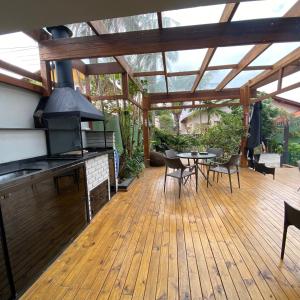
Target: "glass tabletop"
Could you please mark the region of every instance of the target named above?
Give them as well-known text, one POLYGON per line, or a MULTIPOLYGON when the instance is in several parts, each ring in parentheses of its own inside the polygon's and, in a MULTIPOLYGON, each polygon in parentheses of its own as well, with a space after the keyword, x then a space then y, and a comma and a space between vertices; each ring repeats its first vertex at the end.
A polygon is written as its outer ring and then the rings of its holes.
POLYGON ((190 152, 186 152, 188 153, 181 153, 177 154, 177 157, 181 158, 194 159, 208 159, 215 158, 216 156, 215 154, 211 153, 204 153, 206 154, 202 153, 193 154, 190 152))

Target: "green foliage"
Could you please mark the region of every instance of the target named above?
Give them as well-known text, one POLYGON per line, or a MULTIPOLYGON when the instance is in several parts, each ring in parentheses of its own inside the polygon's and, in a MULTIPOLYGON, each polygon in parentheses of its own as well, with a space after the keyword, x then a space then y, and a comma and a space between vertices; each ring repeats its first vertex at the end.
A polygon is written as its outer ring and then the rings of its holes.
POLYGON ((161 129, 167 132, 172 133, 174 128, 174 122, 171 113, 168 111, 161 111, 164 113, 160 113, 158 116, 159 121, 161 129))
POLYGON ((224 149, 225 156, 229 156, 238 152, 239 150, 241 139, 244 133, 244 130, 242 124, 242 113, 241 109, 232 109, 232 113, 223 114, 219 124, 211 127, 205 132, 201 138, 201 143, 207 147, 220 148, 224 149))
POLYGON ((280 110, 276 107, 272 105, 272 101, 273 100, 269 99, 262 102, 262 109, 261 113, 262 123, 262 137, 265 139, 271 139, 276 135, 277 131, 276 127, 274 123, 274 117, 275 119, 278 115, 279 117, 280 110))
POLYGON ((169 148, 173 149, 180 152, 186 151, 190 151, 195 148, 199 150, 200 144, 200 139, 198 135, 178 135, 172 134, 163 130, 155 128, 153 134, 153 139, 152 143, 153 147, 159 150, 163 150, 169 148))
POLYGON ((300 144, 295 143, 291 143, 288 148, 289 152, 289 163, 296 166, 297 165, 297 161, 300 160, 300 144))
POLYGON ((132 155, 132 157, 126 157, 126 162, 124 172, 124 178, 136 177, 137 176, 141 173, 144 168, 144 158, 143 149, 141 148, 136 148, 132 155))

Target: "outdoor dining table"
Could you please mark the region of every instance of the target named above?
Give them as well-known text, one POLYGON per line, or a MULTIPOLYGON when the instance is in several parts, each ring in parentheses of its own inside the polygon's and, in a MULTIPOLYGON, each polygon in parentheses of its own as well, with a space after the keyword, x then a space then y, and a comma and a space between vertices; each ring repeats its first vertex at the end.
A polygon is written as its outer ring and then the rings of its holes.
MULTIPOLYGON (((207 179, 207 177, 203 171, 199 166, 199 160, 205 160, 212 159, 216 158, 216 155, 212 153, 201 153, 193 154, 190 152, 186 152, 188 153, 179 153, 178 152, 177 157, 184 159, 188 159, 188 160, 192 159, 197 167, 196 168, 197 175, 196 178, 198 178, 198 169, 205 179, 206 181, 207 179)), ((209 184, 211 185, 210 181, 209 184)))

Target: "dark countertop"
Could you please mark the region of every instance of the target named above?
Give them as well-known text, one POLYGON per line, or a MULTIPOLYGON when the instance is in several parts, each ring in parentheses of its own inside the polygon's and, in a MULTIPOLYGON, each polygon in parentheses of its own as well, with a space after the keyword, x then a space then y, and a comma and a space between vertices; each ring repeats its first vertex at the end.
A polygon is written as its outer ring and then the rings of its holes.
POLYGON ((75 165, 80 164, 89 159, 99 156, 111 153, 114 150, 110 149, 98 151, 93 152, 85 153, 83 157, 74 158, 70 159, 69 158, 65 159, 41 158, 31 159, 27 160, 10 162, 11 163, 0 164, 0 176, 17 170, 30 169, 36 169, 38 170, 28 174, 13 178, 0 182, 0 193, 6 191, 6 190, 21 184, 27 183, 32 180, 37 179, 40 177, 59 170, 62 169, 74 166, 75 165))

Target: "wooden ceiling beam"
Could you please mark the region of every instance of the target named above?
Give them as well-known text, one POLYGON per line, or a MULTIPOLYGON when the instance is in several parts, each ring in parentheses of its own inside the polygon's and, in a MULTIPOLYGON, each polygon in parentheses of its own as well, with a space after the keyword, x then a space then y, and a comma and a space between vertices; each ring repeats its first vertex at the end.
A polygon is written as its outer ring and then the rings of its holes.
POLYGON ((91 64, 87 64, 86 67, 86 74, 89 75, 95 75, 114 74, 119 74, 124 72, 124 70, 120 65, 119 63, 115 62, 110 62, 112 63, 107 63, 91 64))
MULTIPOLYGON (((292 74, 296 72, 300 71, 300 62, 296 62, 287 66, 283 69, 283 73, 282 76, 284 77, 292 74)), ((254 89, 257 89, 261 87, 277 80, 278 78, 278 74, 274 73, 274 74, 266 78, 253 86, 254 89)))
MULTIPOLYGON (((213 90, 207 90, 197 91, 193 93, 189 92, 173 92, 168 94, 166 93, 149 93, 148 95, 149 103, 154 104, 172 102, 198 101, 218 100, 233 99, 240 99, 240 89, 226 89, 220 92, 213 90)), ((256 91, 251 89, 251 97, 256 97, 256 91)))
MULTIPOLYGON (((134 72, 133 75, 135 77, 143 77, 163 75, 165 74, 164 71, 150 71, 146 72, 134 72)), ((200 74, 198 70, 194 71, 188 71, 174 72, 170 72, 166 74, 167 77, 180 76, 184 76, 195 75, 200 74)), ((229 65, 225 65, 211 66, 207 67, 206 71, 221 70, 238 68, 236 67, 239 65, 233 64, 229 65)), ((263 66, 248 66, 244 69, 247 70, 271 70, 274 68, 273 67, 269 65, 265 65, 263 66)))
MULTIPOLYGON (((129 76, 131 80, 135 83, 140 90, 141 91, 143 91, 143 88, 140 82, 134 78, 132 74, 133 72, 132 68, 130 66, 127 62, 124 57, 116 55, 110 55, 108 56, 113 56, 114 58, 129 76)), ((86 23, 91 27, 91 28, 97 36, 102 36, 109 35, 108 29, 107 28, 103 22, 104 21, 98 20, 96 21, 91 21, 86 23)), ((98 57, 101 57, 101 55, 98 55, 98 57)))
POLYGON ((24 80, 17 79, 3 74, 0 74, 0 82, 18 87, 23 88, 28 90, 39 94, 43 94, 44 92, 44 88, 41 86, 34 84, 31 83, 24 80))
POLYGON ((87 66, 83 61, 79 60, 72 60, 72 67, 81 73, 85 75, 89 75, 87 73, 87 67, 85 66, 87 66))
MULTIPOLYGON (((252 48, 242 59, 239 63, 237 68, 232 70, 222 81, 217 87, 216 90, 220 90, 222 89, 241 72, 246 69, 248 65, 252 62, 261 54, 268 48, 272 45, 269 43, 267 44, 257 45, 252 48)), ((287 18, 290 17, 299 17, 300 15, 300 1, 296 1, 298 2, 292 6, 289 10, 283 17, 287 18)))
POLYGON ((273 69, 271 70, 267 70, 261 73, 249 81, 248 81, 247 85, 251 87, 255 86, 269 77, 275 74, 277 77, 277 73, 280 69, 296 62, 300 59, 300 47, 299 47, 293 51, 273 65, 273 69))
POLYGON ((47 40, 51 38, 51 35, 43 29, 35 29, 37 30, 26 31, 22 32, 24 33, 34 40, 39 43, 39 42, 43 40, 47 40))
POLYGON ((242 105, 240 103, 232 102, 227 102, 225 103, 216 103, 202 104, 196 105, 198 104, 186 105, 181 105, 183 106, 177 105, 173 106, 159 107, 155 107, 151 106, 150 109, 151 110, 164 110, 183 109, 200 108, 204 108, 223 107, 229 107, 238 106, 242 105))
POLYGON ((14 73, 28 78, 33 80, 41 82, 42 80, 41 76, 35 73, 33 73, 21 68, 6 62, 2 60, 0 60, 0 68, 1 68, 14 73))
MULTIPOLYGON (((210 62, 216 50, 216 48, 209 48, 204 58, 194 82, 192 88, 192 92, 195 92, 204 74, 207 69, 210 62)), ((219 22, 221 23, 223 22, 227 22, 231 20, 239 4, 240 3, 227 3, 225 7, 219 22)))
POLYGON ((284 88, 279 89, 271 93, 266 94, 255 99, 251 101, 253 103, 265 100, 265 99, 272 98, 272 97, 295 89, 300 88, 300 82, 297 82, 297 83, 290 85, 284 88))
POLYGON ((194 49, 253 44, 263 44, 277 42, 284 42, 299 41, 300 31, 300 18, 272 18, 268 19, 264 19, 212 24, 198 25, 159 29, 148 30, 132 32, 108 34, 104 34, 97 36, 92 36, 40 41, 40 55, 42 60, 52 60, 75 59, 97 57, 117 56, 131 54, 147 53, 194 49))
POLYGON ((123 95, 106 95, 108 96, 100 95, 102 96, 96 95, 88 95, 91 100, 94 101, 112 100, 120 100, 125 99, 127 98, 123 95))

